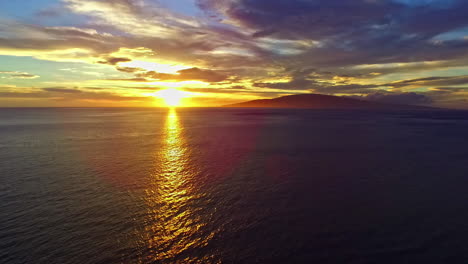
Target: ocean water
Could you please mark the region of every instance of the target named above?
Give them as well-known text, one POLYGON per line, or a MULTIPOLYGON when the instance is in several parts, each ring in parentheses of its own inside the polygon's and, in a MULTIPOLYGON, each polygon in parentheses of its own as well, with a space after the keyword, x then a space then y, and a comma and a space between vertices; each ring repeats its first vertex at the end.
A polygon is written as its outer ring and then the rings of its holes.
POLYGON ((78 264, 111 263, 468 263, 468 112, 458 111, 389 112, 249 109, 71 109, 0 109, 0 263, 74 263, 78 264))

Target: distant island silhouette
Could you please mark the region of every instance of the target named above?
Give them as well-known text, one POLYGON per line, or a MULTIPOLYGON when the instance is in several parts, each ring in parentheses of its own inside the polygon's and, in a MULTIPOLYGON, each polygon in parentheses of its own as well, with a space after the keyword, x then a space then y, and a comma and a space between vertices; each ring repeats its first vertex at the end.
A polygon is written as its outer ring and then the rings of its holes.
POLYGON ((396 104, 380 103, 345 97, 317 94, 300 94, 298 95, 291 95, 270 99, 262 99, 233 104, 225 105, 222 107, 243 108, 293 108, 316 109, 389 109, 400 109, 404 110, 421 109, 435 109, 433 108, 424 106, 396 104))

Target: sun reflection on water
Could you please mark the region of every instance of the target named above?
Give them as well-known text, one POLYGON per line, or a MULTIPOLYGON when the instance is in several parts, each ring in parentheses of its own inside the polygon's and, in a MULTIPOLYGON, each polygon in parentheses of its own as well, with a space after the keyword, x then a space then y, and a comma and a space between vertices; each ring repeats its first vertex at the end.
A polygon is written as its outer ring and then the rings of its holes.
POLYGON ((154 177, 154 182, 151 187, 147 189, 146 203, 150 209, 145 230, 145 239, 149 253, 142 262, 155 261, 166 263, 208 263, 215 263, 210 256, 191 256, 190 252, 206 245, 213 235, 208 234, 202 235, 199 229, 206 225, 201 210, 196 201, 204 198, 194 190, 193 180, 196 170, 190 163, 187 145, 184 139, 184 132, 175 109, 171 108, 168 114, 165 125, 165 132, 163 136, 161 149, 157 153, 157 158, 160 165, 154 177))

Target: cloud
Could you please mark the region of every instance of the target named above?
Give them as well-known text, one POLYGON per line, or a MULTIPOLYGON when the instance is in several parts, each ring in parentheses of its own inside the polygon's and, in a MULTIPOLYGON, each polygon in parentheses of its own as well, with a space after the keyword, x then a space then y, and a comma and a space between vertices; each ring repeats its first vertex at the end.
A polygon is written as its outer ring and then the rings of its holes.
POLYGON ((369 84, 363 85, 365 84, 348 83, 347 81, 339 82, 334 81, 334 78, 330 78, 331 76, 344 79, 353 78, 351 77, 345 77, 337 76, 332 73, 326 72, 316 72, 314 68, 309 70, 301 71, 292 73, 293 77, 292 79, 286 82, 270 82, 266 83, 262 82, 258 82, 253 84, 254 87, 274 89, 297 90, 309 90, 315 93, 331 94, 338 93, 345 93, 349 94, 354 93, 368 93, 368 90, 379 87, 381 85, 369 84), (324 75, 327 79, 323 79, 324 75))
POLYGON ((203 93, 225 93, 230 94, 237 93, 251 93, 253 92, 248 90, 244 87, 235 85, 236 86, 224 87, 208 88, 204 87, 200 88, 189 88, 187 87, 182 89, 185 91, 203 93))
POLYGON ((314 92, 314 93, 333 94, 337 93, 340 94, 363 94, 370 93, 375 89, 379 87, 379 85, 372 85, 374 84, 368 85, 354 84, 332 85, 322 85, 318 84, 320 85, 316 85, 310 90, 314 92))
POLYGON ((341 40, 350 39, 342 45, 364 44, 369 40, 375 42, 384 40, 390 37, 394 38, 398 36, 394 33, 400 33, 401 38, 396 38, 402 40, 416 34, 425 39, 435 36, 441 33, 456 29, 467 25, 468 19, 465 14, 468 7, 466 1, 451 1, 445 5, 434 5, 416 6, 398 1, 381 1, 355 0, 346 1, 336 0, 323 1, 319 0, 279 0, 275 1, 267 0, 258 0, 254 1, 248 0, 198 0, 199 6, 205 10, 224 15, 244 27, 251 29, 256 37, 273 36, 282 39, 313 39, 317 40, 326 39, 335 43, 341 40), (451 20, 443 20, 450 16, 451 20))
POLYGON ((43 27, 35 25, 25 24, 15 21, 6 21, 0 20, 0 55, 19 56, 30 56, 45 60, 64 61, 74 61, 89 62, 101 54, 106 54, 115 51, 121 43, 115 37, 108 33, 99 33, 96 29, 88 28, 66 27, 43 27))
POLYGON ((405 80, 389 83, 386 85, 399 88, 400 87, 406 87, 411 86, 415 87, 446 86, 460 85, 464 85, 468 84, 468 75, 464 75, 460 76, 451 76, 441 77, 437 76, 431 77, 420 78, 405 80))
POLYGON ((435 88, 431 88, 429 91, 432 93, 457 93, 459 92, 468 93, 468 87, 439 87, 435 88))
POLYGON ((212 83, 219 82, 226 80, 228 77, 221 73, 211 70, 203 69, 195 68, 185 69, 177 71, 177 74, 158 73, 154 71, 150 71, 142 73, 137 73, 136 76, 142 78, 150 78, 165 81, 186 81, 190 80, 208 82, 212 83))
POLYGON ((103 64, 117 65, 119 63, 124 62, 128 62, 132 60, 128 58, 111 57, 107 57, 109 58, 104 58, 106 59, 102 61, 98 61, 98 63, 103 64))
POLYGON ((257 0, 257 1, 242 0, 238 1, 225 1, 228 5, 225 11, 225 15, 247 27, 255 30, 254 36, 258 37, 267 36, 273 36, 285 39, 300 39, 304 38, 315 39, 336 36, 347 32, 354 28, 352 31, 360 31, 370 25, 383 25, 389 22, 384 18, 387 14, 401 11, 401 6, 389 1, 341 1, 337 0, 321 1, 302 1, 298 0, 280 1, 257 0))
POLYGON ((435 88, 431 88, 426 92, 424 94, 431 97, 437 106, 453 108, 461 108, 468 109, 468 87, 439 87, 435 88))
MULTIPOLYGON (((316 43, 303 52, 286 60, 281 62, 286 63, 294 62, 297 66, 311 64, 322 67, 335 67, 360 64, 427 61, 453 59, 467 55, 468 41, 462 39, 434 41, 436 37, 442 33, 468 26, 468 18, 465 14, 468 10, 468 3, 464 1, 454 1, 442 6, 438 5, 416 6, 390 0, 382 1, 353 0, 349 1, 335 0, 324 1, 316 0, 279 0, 275 1, 267 0, 226 0, 222 1, 204 0, 199 0, 200 6, 209 12, 218 14, 222 17, 228 17, 224 21, 240 27, 247 31, 252 32, 252 36, 259 41, 265 37, 281 40, 312 41, 316 43)), ((268 51, 274 52, 274 48, 268 51)))
POLYGON ((49 88, 42 88, 43 91, 49 92, 66 93, 83 93, 83 91, 82 90, 66 88, 56 87, 53 87, 49 88))
POLYGON ((383 103, 399 104, 412 105, 429 105, 433 103, 433 99, 425 94, 416 93, 412 92, 400 93, 384 92, 381 91, 377 92, 371 93, 359 98, 371 101, 383 103))
POLYGON ((116 79, 106 79, 106 80, 111 81, 115 81, 132 82, 151 82, 153 81, 145 78, 139 77, 135 77, 137 78, 132 78, 116 79))
POLYGON ((133 102, 148 102, 153 100, 153 98, 149 96, 130 96, 108 91, 99 91, 97 92, 92 90, 72 88, 67 87, 33 88, 23 87, 19 90, 14 91, 10 89, 5 90, 0 87, 0 93, 0 97, 9 98, 22 98, 31 99, 44 98, 52 100, 79 101, 95 100, 96 101, 133 102))
POLYGON ((293 79, 293 80, 286 82, 257 82, 252 85, 255 87, 263 88, 278 89, 284 89, 299 90, 303 90, 310 89, 315 83, 316 85, 316 81, 304 79, 293 79))
POLYGON ((39 76, 34 74, 26 73, 28 72, 12 71, 0 71, 0 78, 15 79, 35 79, 41 77, 39 76), (3 74, 3 78, 2 76, 3 74))
POLYGON ((122 72, 131 73, 142 71, 146 71, 145 70, 141 68, 127 67, 116 67, 117 70, 122 72))
MULTIPOLYGON (((468 38, 460 33, 468 31, 468 2, 460 0, 442 1, 427 1, 423 6, 412 1, 385 0, 195 0, 206 15, 188 16, 162 6, 158 1, 140 0, 63 0, 60 5, 42 11, 37 14, 48 19, 43 25, 3 19, 0 22, 0 55, 33 57, 41 60, 95 64, 107 69, 99 79, 127 82, 168 82, 198 81, 210 83, 209 89, 219 89, 224 93, 237 93, 239 89, 225 88, 237 85, 260 95, 310 91, 315 93, 360 95, 373 94, 376 90, 409 91, 428 96, 434 100, 451 101, 454 97, 467 98, 466 92, 451 90, 446 92, 436 88, 467 86, 468 38), (70 20, 63 24, 63 19, 72 13, 70 20)), ((32 79, 40 76, 23 72, 12 74, 2 73, 3 78, 32 79)), ((40 79, 52 79, 59 83, 64 81, 51 74, 40 79)), ((416 96, 405 94, 394 100, 406 98, 416 100, 416 96)))

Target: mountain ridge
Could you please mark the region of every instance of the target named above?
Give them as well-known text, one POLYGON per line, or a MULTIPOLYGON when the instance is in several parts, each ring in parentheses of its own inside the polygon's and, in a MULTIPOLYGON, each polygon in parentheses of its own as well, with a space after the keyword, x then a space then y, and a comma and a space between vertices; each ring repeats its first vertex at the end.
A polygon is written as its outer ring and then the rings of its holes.
POLYGON ((297 94, 295 95, 290 95, 269 99, 261 99, 249 101, 233 104, 223 105, 223 107, 242 108, 294 108, 317 109, 393 109, 433 109, 430 107, 415 105, 395 104, 374 102, 345 97, 319 94, 297 94))

